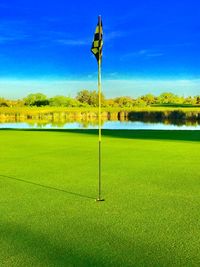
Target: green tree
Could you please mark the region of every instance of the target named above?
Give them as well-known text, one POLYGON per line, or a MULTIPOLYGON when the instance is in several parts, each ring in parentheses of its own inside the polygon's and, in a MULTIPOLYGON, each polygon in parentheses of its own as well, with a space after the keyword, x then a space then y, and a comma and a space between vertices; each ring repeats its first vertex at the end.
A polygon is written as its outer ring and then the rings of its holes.
POLYGON ((184 104, 196 105, 194 104, 196 104, 196 100, 195 97, 194 97, 188 96, 190 97, 186 97, 184 100, 184 104))
MULTIPOLYGON (((81 103, 96 107, 97 105, 98 107, 98 92, 94 91, 96 90, 92 91, 87 90, 83 90, 79 92, 78 93, 76 99, 81 103)), ((102 93, 101 95, 102 105, 104 105, 105 99, 104 95, 102 93)))
POLYGON ((49 99, 49 105, 51 106, 55 106, 59 107, 57 106, 66 107, 76 107, 80 106, 80 102, 78 100, 68 97, 59 95, 54 97, 53 97, 49 99))
POLYGON ((67 97, 59 95, 58 95, 56 96, 55 96, 49 99, 49 102, 50 106, 55 106, 60 107, 58 106, 64 107, 69 106, 70 102, 70 98, 69 100, 67 97))
POLYGON ((146 94, 146 95, 140 97, 146 104, 147 105, 155 104, 156 102, 156 97, 154 95, 150 94, 146 94))
POLYGON ((0 98, 0 107, 8 107, 9 105, 7 100, 3 98, 0 98))
POLYGON ((82 90, 77 93, 77 97, 76 98, 79 102, 89 104, 90 100, 90 91, 85 89, 86 90, 82 90))
POLYGON ((122 97, 118 97, 114 99, 115 103, 118 103, 116 104, 120 107, 132 107, 133 105, 133 99, 131 97, 125 96, 120 96, 122 97))
POLYGON ((161 104, 173 104, 180 103, 179 98, 178 96, 174 94, 169 92, 164 92, 166 93, 162 93, 159 97, 158 95, 158 103, 161 104))
POLYGON ((196 104, 198 104, 199 106, 200 102, 200 96, 196 96, 195 98, 196 100, 196 104))
POLYGON ((109 99, 105 99, 104 102, 104 106, 107 107, 118 107, 118 103, 115 102, 115 99, 111 99, 113 98, 109 99))
POLYGON ((34 94, 30 94, 25 98, 24 99, 24 104, 28 106, 42 106, 49 105, 49 100, 48 102, 47 96, 41 93, 38 93, 34 94))
POLYGON ((134 105, 143 107, 147 105, 147 103, 140 97, 138 98, 134 101, 134 105))

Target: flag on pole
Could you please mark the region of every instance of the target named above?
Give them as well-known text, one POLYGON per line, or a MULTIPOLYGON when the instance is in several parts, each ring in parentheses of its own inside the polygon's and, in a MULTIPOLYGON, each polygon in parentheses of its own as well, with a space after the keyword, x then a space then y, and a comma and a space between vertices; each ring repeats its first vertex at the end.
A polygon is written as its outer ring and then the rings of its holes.
POLYGON ((99 175, 98 192, 98 196, 96 200, 99 201, 104 201, 104 200, 101 196, 101 153, 101 89, 101 65, 102 57, 103 37, 103 33, 101 16, 99 16, 98 19, 98 23, 95 31, 94 38, 92 45, 91 51, 95 56, 97 60, 98 66, 98 90, 99 106, 98 110, 99 130, 99 175))
POLYGON ((102 22, 100 18, 96 27, 96 28, 94 36, 94 40, 93 41, 91 50, 92 52, 95 56, 98 62, 101 61, 102 57, 103 38, 103 31, 102 22))

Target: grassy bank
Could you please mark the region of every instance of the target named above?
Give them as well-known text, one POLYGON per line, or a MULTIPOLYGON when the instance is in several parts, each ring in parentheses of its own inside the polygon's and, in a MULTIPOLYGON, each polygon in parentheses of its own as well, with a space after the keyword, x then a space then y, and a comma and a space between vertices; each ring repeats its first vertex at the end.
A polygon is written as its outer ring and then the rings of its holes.
MULTIPOLYGON (((155 122, 161 122, 169 124, 181 124, 200 123, 200 107, 191 107, 169 106, 155 106, 151 107, 117 108, 102 108, 102 121, 111 120, 130 120, 134 121, 155 122)), ((0 122, 19 122, 32 121, 57 122, 64 121, 62 122, 79 121, 94 121, 98 119, 98 108, 93 107, 81 108, 66 108, 60 107, 56 108, 50 107, 24 107, 18 108, 0 108, 0 122)))
POLYGON ((200 242, 200 222, 199 215, 200 197, 200 167, 199 163, 200 151, 200 131, 103 131, 103 195, 107 201, 100 203, 95 202, 97 191, 98 147, 96 131, 30 131, 0 130, 0 137, 0 251, 0 265, 8 267, 17 266, 49 266, 153 266, 199 266, 200 258, 199 246, 200 242))
MULTIPOLYGON (((44 107, 30 107, 26 106, 28 107, 0 107, 0 113, 8 113, 13 114, 11 113, 32 114, 54 112, 98 112, 98 107, 79 107, 81 108, 73 107, 48 107, 50 106, 44 107)), ((180 110, 184 112, 191 112, 193 111, 200 112, 200 106, 189 106, 171 105, 157 106, 156 105, 152 106, 138 107, 139 106, 129 108, 123 107, 102 107, 102 111, 105 112, 112 112, 129 111, 127 112, 134 111, 154 111, 152 112, 161 111, 169 111, 180 110)))

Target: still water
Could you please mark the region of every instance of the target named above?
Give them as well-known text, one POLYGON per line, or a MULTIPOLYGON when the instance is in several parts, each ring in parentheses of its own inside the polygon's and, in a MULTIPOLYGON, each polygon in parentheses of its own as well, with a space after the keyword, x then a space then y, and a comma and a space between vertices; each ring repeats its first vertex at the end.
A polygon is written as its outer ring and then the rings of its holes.
MULTIPOLYGON (((103 123, 102 128, 105 129, 142 129, 149 130, 147 129, 158 130, 200 130, 200 126, 199 124, 187 125, 178 125, 159 123, 155 123, 126 121, 107 121, 103 123)), ((79 122, 69 122, 60 124, 44 123, 46 124, 39 123, 17 122, 7 122, 5 123, 0 123, 0 128, 25 129, 32 129, 30 128, 37 129, 96 129, 98 128, 98 124, 87 123, 87 124, 79 122)))

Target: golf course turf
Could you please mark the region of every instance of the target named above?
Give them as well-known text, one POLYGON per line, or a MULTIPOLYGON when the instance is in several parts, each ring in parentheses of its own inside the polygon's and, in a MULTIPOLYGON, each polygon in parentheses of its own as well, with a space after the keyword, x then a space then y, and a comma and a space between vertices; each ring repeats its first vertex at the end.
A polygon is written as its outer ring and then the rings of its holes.
POLYGON ((96 130, 0 130, 0 266, 14 267, 89 266, 94 267, 112 266, 116 267, 137 266, 200 266, 200 131, 194 131, 104 130, 102 141, 102 178, 104 202, 95 202, 98 190, 98 138, 96 130))

